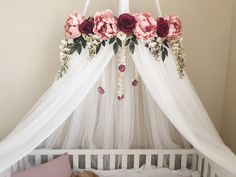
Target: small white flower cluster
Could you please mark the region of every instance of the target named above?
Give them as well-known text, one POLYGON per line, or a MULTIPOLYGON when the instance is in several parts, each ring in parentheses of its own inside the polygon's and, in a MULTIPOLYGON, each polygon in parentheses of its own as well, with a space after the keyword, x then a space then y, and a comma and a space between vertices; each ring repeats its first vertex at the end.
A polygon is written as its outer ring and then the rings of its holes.
POLYGON ((71 47, 73 44, 73 40, 71 39, 64 39, 62 40, 61 41, 61 45, 59 46, 60 50, 59 56, 60 58, 60 67, 57 73, 57 79, 59 79, 63 77, 63 75, 67 72, 68 68, 68 63, 71 58, 71 47))
POLYGON ((82 34, 83 37, 87 43, 87 47, 89 54, 89 59, 95 58, 94 57, 97 53, 97 49, 100 43, 101 43, 100 38, 96 35, 89 35, 91 36, 84 34, 82 34))
POLYGON ((117 37, 122 41, 124 41, 126 39, 127 35, 121 31, 117 33, 117 37))
POLYGON ((180 78, 182 78, 184 75, 185 60, 185 56, 186 56, 184 52, 183 43, 183 38, 180 38, 180 39, 176 41, 172 41, 171 43, 172 51, 173 49, 173 54, 175 54, 177 58, 178 70, 180 78))
POLYGON ((160 55, 162 50, 163 44, 162 39, 160 38, 155 38, 155 39, 150 41, 148 44, 148 46, 149 50, 156 60, 158 60, 158 58, 160 55))

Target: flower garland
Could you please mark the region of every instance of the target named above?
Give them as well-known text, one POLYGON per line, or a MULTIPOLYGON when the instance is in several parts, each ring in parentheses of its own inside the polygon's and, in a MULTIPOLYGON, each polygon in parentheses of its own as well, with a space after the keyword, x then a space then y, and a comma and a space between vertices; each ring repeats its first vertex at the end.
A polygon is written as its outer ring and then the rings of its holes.
MULTIPOLYGON (((81 55, 82 50, 86 48, 89 54, 89 59, 92 59, 99 51, 101 47, 107 44, 113 45, 115 55, 121 47, 127 46, 131 53, 133 54, 135 50, 135 46, 138 45, 138 40, 143 42, 155 59, 158 59, 160 55, 163 61, 168 57, 168 49, 170 46, 177 58, 178 70, 181 79, 184 75, 184 58, 185 56, 182 44, 182 23, 177 16, 167 16, 163 18, 161 17, 156 18, 152 17, 150 13, 146 12, 142 13, 137 13, 132 15, 127 13, 122 14, 118 17, 114 16, 111 10, 108 9, 101 12, 96 12, 95 16, 87 18, 79 13, 77 12, 72 13, 67 19, 64 27, 66 39, 62 40, 60 56, 61 62, 60 68, 57 75, 58 79, 62 77, 68 71, 68 62, 70 59, 72 54, 76 51, 81 55)), ((132 85, 136 85, 136 81, 135 83, 132 85)))

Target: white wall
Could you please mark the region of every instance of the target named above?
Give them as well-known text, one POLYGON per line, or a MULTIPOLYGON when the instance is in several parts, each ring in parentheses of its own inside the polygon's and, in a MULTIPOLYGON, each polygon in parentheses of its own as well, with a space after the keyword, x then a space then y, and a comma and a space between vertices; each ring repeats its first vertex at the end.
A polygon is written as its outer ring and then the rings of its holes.
POLYGON ((236 49, 236 0, 234 3, 234 7, 233 12, 234 10, 233 17, 232 30, 232 34, 230 52, 228 64, 227 80, 225 92, 224 107, 222 118, 222 135, 227 145, 231 147, 231 148, 236 154, 236 77, 236 49))
MULTIPOLYGON (((36 1, 28 0, 0 0, 0 50, 1 50, 0 63, 0 139, 7 135, 51 84, 54 78, 59 63, 58 54, 58 46, 63 35, 63 26, 66 18, 73 10, 77 9, 81 11, 84 4, 84 0, 53 0, 49 1, 45 0, 36 1)), ((187 63, 187 70, 194 85, 218 130, 220 129, 227 64, 228 53, 230 37, 233 0, 161 0, 161 2, 164 14, 170 14, 179 15, 182 19, 185 26, 184 37, 185 35, 185 46, 188 60, 187 63)), ((89 10, 89 14, 94 14, 95 11, 110 8, 117 14, 117 0, 92 0, 92 4, 89 10)), ((131 0, 131 12, 148 11, 155 13, 155 7, 152 0, 131 0)))

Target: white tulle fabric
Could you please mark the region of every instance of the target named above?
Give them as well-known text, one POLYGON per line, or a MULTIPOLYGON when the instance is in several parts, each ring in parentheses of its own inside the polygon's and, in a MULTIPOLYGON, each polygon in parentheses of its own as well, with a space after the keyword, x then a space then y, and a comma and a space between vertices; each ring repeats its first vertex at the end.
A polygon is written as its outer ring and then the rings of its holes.
POLYGON ((135 69, 132 59, 127 51, 126 58, 126 67, 124 83, 124 91, 125 99, 121 101, 117 100, 116 88, 117 80, 117 71, 118 71, 116 58, 113 58, 103 74, 105 77, 105 83, 104 87, 105 91, 105 95, 100 95, 97 90, 97 87, 101 85, 99 80, 88 95, 72 114, 65 124, 64 124, 40 146, 42 147, 51 148, 61 148, 66 149, 70 148, 74 149, 81 148, 105 148, 112 149, 117 148, 121 149, 132 148, 156 148, 160 149, 167 148, 180 148, 188 145, 170 123, 153 99, 148 91, 141 81, 139 80, 140 85, 134 88, 131 83, 134 77, 135 69))
POLYGON ((35 148, 59 127, 70 115, 84 99, 95 84, 109 62, 113 55, 113 51, 111 46, 107 46, 106 48, 102 48, 97 56, 91 61, 87 60, 88 55, 86 51, 79 55, 75 53, 72 58, 69 72, 67 74, 62 80, 56 81, 54 83, 45 94, 25 117, 22 121, 0 144, 0 173, 15 163, 35 148))

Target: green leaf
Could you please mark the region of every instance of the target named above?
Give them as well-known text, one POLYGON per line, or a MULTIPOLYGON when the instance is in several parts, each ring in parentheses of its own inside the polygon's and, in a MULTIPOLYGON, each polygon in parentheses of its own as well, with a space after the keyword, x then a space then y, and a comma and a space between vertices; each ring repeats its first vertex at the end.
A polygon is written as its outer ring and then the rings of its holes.
POLYGON ((122 41, 118 38, 116 38, 116 40, 119 46, 122 47, 122 41))
POLYGON ((82 34, 81 36, 74 39, 73 38, 74 43, 78 43, 83 39, 82 34))
POLYGON ((138 45, 138 42, 135 36, 134 38, 133 36, 132 40, 134 44, 138 45))
POLYGON ((164 51, 166 56, 168 56, 168 52, 167 48, 164 47, 164 51))
POLYGON ((77 47, 77 49, 76 49, 79 55, 80 54, 81 54, 82 49, 82 45, 80 44, 78 44, 77 47))
POLYGON ((126 46, 130 43, 131 39, 130 38, 126 40, 125 46, 126 46))
POLYGON ((98 53, 101 47, 101 43, 99 44, 98 45, 96 49, 96 55, 98 53))
POLYGON ((101 43, 104 47, 106 43, 106 42, 104 39, 101 43))
POLYGON ((130 42, 129 47, 130 50, 133 55, 135 48, 135 44, 132 42, 130 42))
POLYGON ((168 48, 169 48, 168 41, 167 39, 163 41, 163 44, 168 48))
POLYGON ((164 63, 166 56, 166 55, 164 51, 162 53, 162 59, 164 63))
POLYGON ((76 51, 77 47, 77 46, 74 45, 70 50, 70 54, 72 54, 76 51))
POLYGON ((81 43, 84 49, 86 46, 86 42, 83 38, 81 41, 81 43))
POLYGON ((149 44, 147 43, 146 42, 145 47, 149 47, 149 44))
POLYGON ((116 37, 112 37, 109 41, 109 44, 111 44, 115 41, 116 37))
POLYGON ((117 54, 119 47, 118 43, 116 41, 113 46, 113 50, 115 54, 117 54))

